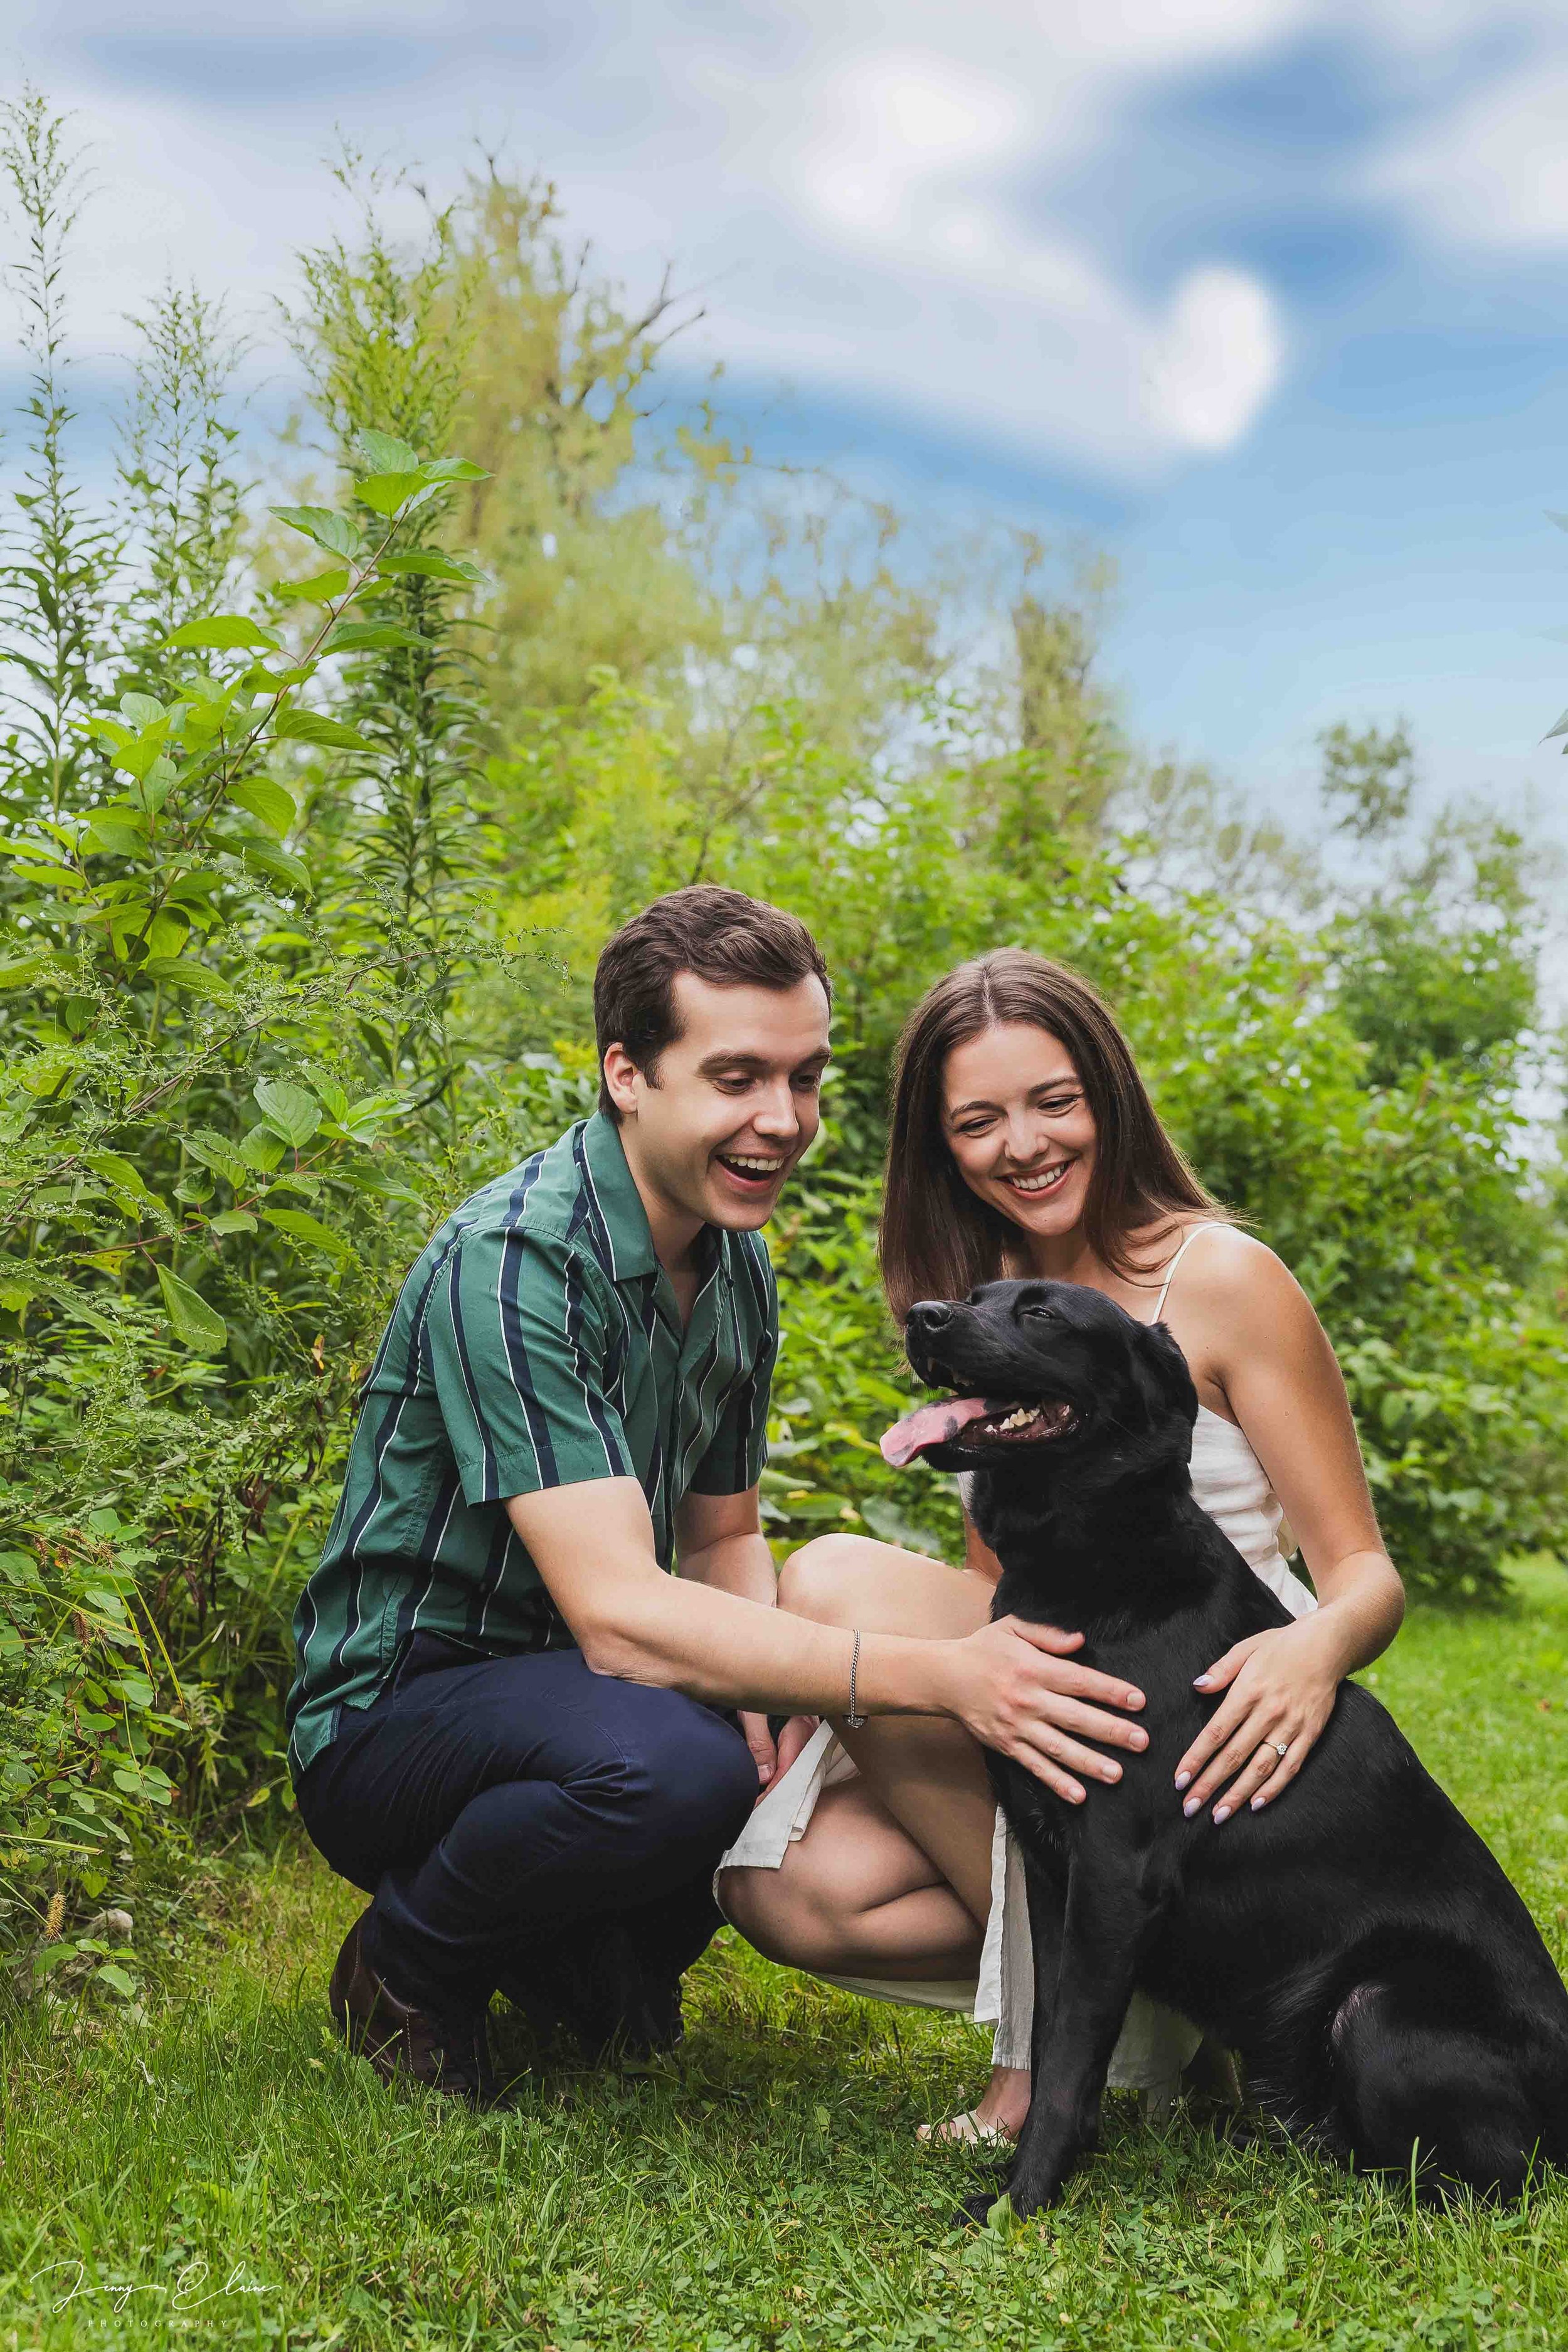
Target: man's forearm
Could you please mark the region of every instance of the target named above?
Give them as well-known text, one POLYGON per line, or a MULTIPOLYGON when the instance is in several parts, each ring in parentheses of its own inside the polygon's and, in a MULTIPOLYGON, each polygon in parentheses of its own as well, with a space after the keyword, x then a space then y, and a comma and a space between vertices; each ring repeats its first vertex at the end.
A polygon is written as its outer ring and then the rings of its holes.
MULTIPOLYGON (((780 1612, 753 1599, 700 1581, 664 1578, 626 1580, 610 1604, 575 1630, 586 1661, 596 1672, 679 1690, 712 1703, 774 1713, 843 1714, 848 1703, 852 1634, 780 1612)), ((866 1634, 862 1640, 857 1679, 857 1704, 866 1712, 948 1713, 949 1643, 887 1634, 866 1634)))

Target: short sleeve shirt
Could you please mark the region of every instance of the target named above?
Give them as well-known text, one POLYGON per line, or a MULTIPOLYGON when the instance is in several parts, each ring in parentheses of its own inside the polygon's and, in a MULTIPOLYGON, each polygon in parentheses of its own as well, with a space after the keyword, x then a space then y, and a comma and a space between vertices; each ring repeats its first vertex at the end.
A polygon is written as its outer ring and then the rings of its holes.
POLYGON ((416 1632, 434 1633, 490 1655, 571 1644, 571 1637, 504 1507, 507 1497, 608 1477, 635 1476, 647 1498, 659 1566, 673 1565, 675 1512, 687 1493, 731 1495, 756 1485, 764 1463, 768 1396, 778 1337, 776 1289, 761 1236, 710 1228, 700 1238, 700 1284, 685 1332, 615 1124, 598 1113, 469 1198, 437 1233, 410 1271, 366 1381, 342 1495, 319 1565, 302 1593, 293 1620, 300 1668, 289 1699, 291 1762, 302 1770, 337 1733, 341 1710, 372 1704, 416 1632))

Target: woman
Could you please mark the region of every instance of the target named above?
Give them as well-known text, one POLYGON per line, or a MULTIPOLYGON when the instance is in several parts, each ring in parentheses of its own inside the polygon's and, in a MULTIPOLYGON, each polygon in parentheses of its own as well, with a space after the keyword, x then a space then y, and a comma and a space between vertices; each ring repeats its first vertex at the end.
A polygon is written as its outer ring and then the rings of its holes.
MULTIPOLYGON (((1068 1280, 1100 1289, 1142 1320, 1163 1319, 1185 1353, 1201 1400, 1193 1455, 1194 1491, 1294 1618, 1215 1659, 1199 1683, 1221 1701, 1177 1769, 1171 1802, 1211 1811, 1215 1835, 1239 1808, 1276 1802, 1306 1763, 1344 1675, 1382 1653, 1401 1623, 1404 1591, 1376 1528, 1342 1378, 1309 1300, 1274 1253, 1228 1222, 1160 1126, 1123 1034, 1091 986, 1062 965, 1005 949, 958 968, 931 989, 908 1022, 898 1057, 881 1241, 884 1285, 898 1320, 919 1297, 955 1297, 1001 1274, 1068 1280), (1290 1573, 1279 1543, 1283 1518, 1295 1532, 1317 1598, 1290 1573)), ((799 1756, 769 1790, 719 1877, 725 1914, 768 1957, 887 1999, 964 2009, 999 2021, 991 2084, 976 2107, 942 2127, 944 2137, 1015 2134, 1028 2111, 1028 1923, 978 1748, 963 1728, 943 1719, 881 1717, 855 1727, 794 1726, 784 1752, 799 1756)), ((963 1570, 847 1534, 822 1538, 794 1555, 781 1573, 779 1605, 833 1624, 956 1638, 984 1621, 1000 1570, 967 1518, 963 1570)), ((1110 2083, 1168 2100, 1198 2042, 1196 2029, 1140 1999, 1119 2043, 1110 2083)), ((1066 1696, 1041 1735, 1040 1776, 1068 1801, 1082 1802, 1085 1779, 1114 1782, 1121 1768, 1101 1747, 1108 1719, 1066 1696)))

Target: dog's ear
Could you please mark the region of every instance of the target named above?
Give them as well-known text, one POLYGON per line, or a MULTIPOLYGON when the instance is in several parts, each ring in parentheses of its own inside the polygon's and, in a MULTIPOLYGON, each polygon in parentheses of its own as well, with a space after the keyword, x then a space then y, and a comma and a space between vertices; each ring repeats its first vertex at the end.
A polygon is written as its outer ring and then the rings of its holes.
POLYGON ((1185 1356, 1165 1323, 1138 1327, 1137 1339, 1131 1351, 1133 1383, 1152 1423, 1173 1411, 1190 1423, 1195 1422, 1198 1400, 1185 1356))

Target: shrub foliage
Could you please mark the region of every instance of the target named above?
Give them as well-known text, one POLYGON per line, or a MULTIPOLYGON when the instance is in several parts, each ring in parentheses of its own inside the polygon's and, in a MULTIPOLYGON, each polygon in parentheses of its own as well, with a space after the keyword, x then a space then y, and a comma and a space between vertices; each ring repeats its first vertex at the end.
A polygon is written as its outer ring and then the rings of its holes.
POLYGON ((1449 1600, 1487 1598, 1507 1551, 1552 1543, 1568 1491, 1568 1375, 1554 1232, 1520 1120, 1537 997, 1525 845, 1500 827, 1449 818, 1415 839, 1409 793, 1359 788, 1361 740, 1335 731, 1328 783, 1354 804, 1362 879, 1279 910, 1176 887, 1194 847, 1128 833, 1137 766, 1090 677, 1084 611, 1026 570, 1008 592, 1016 662, 1000 679, 954 662, 936 588, 901 576, 889 523, 771 515, 715 431, 680 429, 662 447, 642 406, 669 306, 628 312, 555 246, 552 199, 485 178, 409 252, 390 242, 368 185, 353 238, 306 255, 289 330, 308 394, 301 433, 254 462, 281 488, 313 429, 322 478, 259 507, 238 467, 232 340, 200 293, 173 289, 139 329, 115 496, 100 509, 74 478, 65 269, 78 193, 68 129, 34 95, 9 110, 3 135, 32 370, 0 553, 5 734, 0 748, 0 1869, 6 1935, 38 1972, 69 1962, 124 1996, 134 1979, 84 1912, 192 1832, 234 1839, 288 1804, 280 1729, 290 1608, 335 1496, 357 1383, 402 1271, 453 1200, 592 1104, 588 975, 606 930, 655 891, 709 877, 790 904, 819 931, 838 981, 837 1057, 823 1137, 776 1228, 786 1328, 764 1505, 781 1542, 844 1524, 936 1551, 958 1533, 944 1483, 885 1467, 875 1440, 905 1395, 875 1276, 874 1230, 889 1055, 913 995, 955 959, 1014 940, 1069 959, 1103 985, 1127 1022, 1165 1116, 1206 1177, 1299 1271, 1342 1352, 1391 1547, 1413 1586, 1449 1600))

